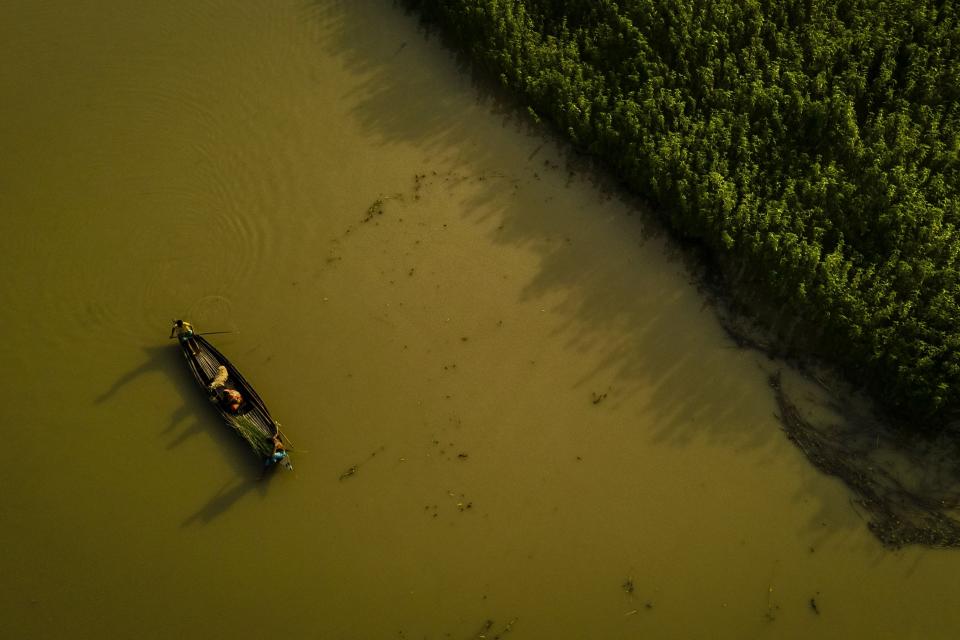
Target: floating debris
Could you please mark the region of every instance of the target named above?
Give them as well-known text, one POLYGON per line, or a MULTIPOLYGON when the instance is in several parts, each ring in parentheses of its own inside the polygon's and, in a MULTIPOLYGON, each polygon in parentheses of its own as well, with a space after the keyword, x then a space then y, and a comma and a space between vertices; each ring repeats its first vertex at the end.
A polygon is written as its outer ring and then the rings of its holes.
POLYGON ((367 208, 365 217, 360 221, 366 223, 375 216, 382 215, 383 213, 383 206, 384 202, 382 198, 378 198, 367 208))
POLYGON ((384 205, 387 200, 396 199, 402 199, 403 195, 399 193, 388 196, 379 196, 367 209, 365 215, 361 220, 361 223, 365 223, 383 214, 384 212, 384 205))
POLYGON ((487 634, 493 626, 494 622, 492 619, 487 619, 483 624, 478 632, 474 637, 478 640, 483 640, 487 638, 487 634))
POLYGON ((774 591, 774 586, 768 586, 767 596, 766 611, 764 616, 769 622, 773 622, 776 618, 776 613, 781 607, 777 604, 773 603, 772 599, 772 595, 774 591))
POLYGON ((485 621, 478 632, 473 637, 472 635, 473 640, 499 640, 511 632, 514 625, 517 622, 518 618, 513 618, 498 632, 493 633, 494 622, 491 618, 485 621))
POLYGON ((351 477, 356 474, 361 466, 373 459, 376 455, 384 450, 386 446, 381 446, 370 454, 363 462, 353 465, 339 476, 339 480, 342 481, 351 477))

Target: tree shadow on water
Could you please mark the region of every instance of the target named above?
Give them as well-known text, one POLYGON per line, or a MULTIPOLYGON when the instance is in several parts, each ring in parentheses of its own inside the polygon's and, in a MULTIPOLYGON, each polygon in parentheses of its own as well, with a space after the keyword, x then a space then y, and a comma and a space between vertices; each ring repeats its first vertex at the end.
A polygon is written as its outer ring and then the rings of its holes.
MULTIPOLYGON (((644 246, 652 237, 663 237, 660 223, 608 181, 584 174, 598 188, 589 196, 567 190, 580 168, 575 153, 567 151, 566 165, 554 161, 540 148, 565 149, 544 126, 536 126, 487 79, 477 74, 464 73, 463 63, 426 33, 414 17, 386 0, 361 7, 330 1, 314 2, 313 19, 320 23, 328 54, 338 57, 358 81, 341 97, 362 129, 383 142, 416 147, 437 158, 457 158, 457 180, 444 181, 429 174, 425 181, 455 197, 455 213, 465 223, 489 226, 492 217, 500 223, 490 235, 491 244, 536 252, 540 267, 524 286, 518 304, 550 300, 551 310, 563 320, 552 336, 573 353, 589 353, 597 364, 568 391, 589 398, 592 390, 615 387, 603 406, 607 407, 642 390, 655 441, 683 446, 693 439, 706 437, 721 444, 750 448, 768 445, 780 433, 758 428, 742 415, 757 415, 756 398, 742 380, 730 375, 709 376, 706 372, 722 370, 732 351, 717 322, 693 319, 711 312, 693 292, 675 247, 647 251, 644 246), (619 257, 611 258, 605 248, 621 245, 624 237, 638 245, 636 257, 612 250, 619 257), (501 122, 490 125, 490 114, 501 122), (546 196, 541 205, 531 199, 546 196)), ((409 197, 405 206, 417 206, 409 197)))
MULTIPOLYGON (((458 172, 472 181, 470 190, 450 191, 452 205, 463 222, 497 228, 488 235, 492 244, 536 252, 540 265, 523 286, 518 303, 548 304, 561 321, 551 337, 573 353, 591 353, 594 364, 565 392, 582 393, 588 403, 592 391, 612 389, 597 412, 640 395, 648 440, 683 448, 695 440, 768 456, 775 465, 785 436, 771 419, 777 408, 768 384, 763 355, 745 352, 723 331, 710 298, 696 293, 684 246, 663 231, 662 216, 654 215, 621 190, 612 179, 598 178, 591 164, 556 140, 547 128, 536 126, 480 74, 464 74, 464 64, 417 25, 417 19, 387 0, 367 5, 321 0, 311 4, 328 55, 336 56, 358 81, 340 97, 362 129, 380 143, 415 147, 436 158, 457 158, 458 172), (606 256, 603 249, 626 238, 636 243, 636 258, 606 256), (594 201, 566 190, 575 180, 587 179, 596 187, 594 201), (543 195, 543 185, 553 190, 539 203, 510 193, 543 195), (561 163, 553 161, 542 147, 560 149, 561 163), (501 132, 483 121, 491 115, 501 120, 501 132), (649 239, 657 238, 659 249, 647 249, 649 239)), ((826 497, 817 474, 810 474, 797 499, 817 501, 808 532, 819 544, 834 536, 861 526, 853 506, 826 497)), ((411 172, 428 170, 433 167, 412 167, 411 172)))

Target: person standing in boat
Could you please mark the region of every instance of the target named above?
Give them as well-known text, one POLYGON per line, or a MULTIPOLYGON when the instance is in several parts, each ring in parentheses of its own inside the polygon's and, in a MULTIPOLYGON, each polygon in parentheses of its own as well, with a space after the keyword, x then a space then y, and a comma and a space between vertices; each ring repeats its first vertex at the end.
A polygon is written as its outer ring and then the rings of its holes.
POLYGON ((186 344, 193 355, 197 355, 197 349, 194 343, 190 340, 194 335, 194 330, 191 324, 188 322, 178 319, 174 323, 171 333, 170 338, 177 337, 181 344, 186 344))
POLYGON ((194 330, 191 324, 187 322, 179 319, 174 321, 174 325, 171 331, 170 338, 177 337, 182 342, 194 336, 194 330))

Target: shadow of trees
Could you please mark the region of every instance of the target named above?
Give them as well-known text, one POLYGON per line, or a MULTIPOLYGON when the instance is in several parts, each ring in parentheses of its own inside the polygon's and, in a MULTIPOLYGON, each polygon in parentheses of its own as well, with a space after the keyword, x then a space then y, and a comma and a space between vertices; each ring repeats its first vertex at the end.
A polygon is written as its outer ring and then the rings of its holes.
MULTIPOLYGON (((541 266, 525 286, 520 301, 548 301, 564 321, 552 337, 572 351, 603 354, 593 369, 582 373, 577 390, 587 393, 597 380, 614 380, 610 404, 642 391, 645 412, 653 417, 650 437, 656 442, 682 446, 696 439, 742 450, 770 450, 784 439, 779 429, 771 428, 769 416, 775 412, 774 395, 764 382, 775 366, 762 355, 740 349, 715 320, 711 300, 691 293, 695 286, 688 249, 663 230, 662 217, 648 210, 589 159, 566 146, 547 127, 535 122, 482 73, 470 73, 468 65, 454 54, 437 55, 436 35, 414 26, 417 19, 388 1, 359 7, 332 0, 312 2, 309 13, 333 54, 359 82, 341 97, 362 129, 383 144, 413 145, 435 158, 454 158, 465 181, 487 181, 484 189, 472 189, 455 204, 464 222, 480 224, 495 215, 500 223, 489 235, 491 243, 536 251, 541 266), (605 259, 603 246, 613 238, 625 239, 637 246, 636 259, 605 259), (555 194, 536 206, 512 194, 549 179, 555 194), (575 198, 566 188, 583 179, 593 184, 593 202, 575 198), (490 113, 500 119, 499 132, 488 127, 490 113), (473 95, 473 110, 462 96, 473 95)), ((858 526, 857 521, 824 504, 811 523, 811 531, 821 531, 821 520, 858 526)))
MULTIPOLYGON (((385 143, 413 145, 439 157, 457 156, 465 181, 488 183, 485 189, 473 189, 456 204, 465 222, 482 223, 492 210, 502 224, 489 236, 492 243, 537 251, 541 267, 524 288, 521 301, 561 299, 553 309, 567 319, 554 336, 572 350, 604 353, 596 369, 584 372, 580 383, 585 391, 592 379, 613 378, 622 397, 639 388, 652 395, 645 408, 656 413, 656 440, 679 443, 706 435, 728 444, 755 448, 780 435, 745 426, 739 418, 744 406, 757 401, 748 385, 731 376, 706 379, 703 372, 718 369, 731 355, 732 342, 724 340, 718 325, 685 319, 711 314, 710 307, 690 293, 683 252, 675 245, 644 247, 651 238, 665 238, 661 222, 582 157, 562 146, 546 128, 534 122, 481 74, 463 74, 464 63, 439 55, 432 44, 388 37, 397 21, 415 24, 416 18, 387 3, 346 11, 339 2, 315 2, 311 12, 331 43, 330 53, 340 58, 348 71, 360 79, 358 87, 341 96, 363 129, 385 143), (511 184, 520 189, 547 180, 556 185, 554 201, 533 207, 520 198, 510 197, 511 184), (611 237, 625 237, 638 246, 636 259, 600 260, 611 237), (568 201, 567 185, 584 179, 594 183, 594 201, 568 201), (477 123, 476 114, 487 120, 492 111, 500 120, 500 132, 477 123), (564 154, 562 163, 553 163, 541 149, 545 145, 564 154), (464 94, 473 94, 476 111, 464 111, 464 94), (670 258, 655 271, 649 269, 665 252, 670 258), (706 326, 708 335, 690 333, 706 326)), ((417 35, 427 42, 437 39, 420 28, 417 35)))

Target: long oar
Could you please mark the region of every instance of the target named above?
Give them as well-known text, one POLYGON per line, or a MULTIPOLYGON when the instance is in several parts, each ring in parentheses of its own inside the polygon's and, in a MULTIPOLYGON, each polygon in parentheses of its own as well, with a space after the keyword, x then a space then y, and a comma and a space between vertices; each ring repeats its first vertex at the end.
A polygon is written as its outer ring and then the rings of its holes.
MULTIPOLYGON (((214 331, 212 332, 196 333, 195 336, 201 336, 221 334, 227 334, 236 333, 233 331, 214 331)), ((173 339, 177 336, 170 336, 169 339, 173 339)))

